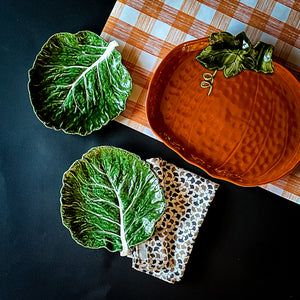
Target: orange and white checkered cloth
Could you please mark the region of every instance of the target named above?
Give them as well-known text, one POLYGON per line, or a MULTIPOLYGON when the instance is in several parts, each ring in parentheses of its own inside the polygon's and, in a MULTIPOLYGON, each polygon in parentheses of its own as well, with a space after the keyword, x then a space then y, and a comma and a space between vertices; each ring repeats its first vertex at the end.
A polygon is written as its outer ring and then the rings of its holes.
MULTIPOLYGON (((244 31, 254 45, 259 40, 276 46, 273 55, 274 59, 286 67, 300 80, 300 0, 198 0, 118 0, 113 9, 101 34, 106 41, 116 40, 119 44, 118 50, 122 53, 123 63, 128 68, 133 80, 133 90, 127 102, 126 110, 115 120, 148 135, 157 139, 152 132, 147 121, 145 110, 146 95, 150 80, 156 68, 169 51, 177 45, 189 40, 205 37, 216 31, 227 31, 234 34, 244 31)), ((300 165, 288 175, 270 184, 264 185, 262 187, 293 202, 300 203, 300 165)))

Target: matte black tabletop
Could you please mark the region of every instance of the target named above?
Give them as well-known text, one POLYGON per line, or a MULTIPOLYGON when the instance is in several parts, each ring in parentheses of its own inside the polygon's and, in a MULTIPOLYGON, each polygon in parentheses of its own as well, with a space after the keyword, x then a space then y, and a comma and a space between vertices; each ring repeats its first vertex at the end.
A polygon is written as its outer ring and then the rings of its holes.
POLYGON ((36 117, 31 106, 27 89, 28 73, 38 52, 50 36, 58 32, 75 32, 87 29, 100 34, 115 2, 108 0, 88 0, 84 1, 4 0, 1 5, 1 19, 0 69, 1 96, 0 185, 0 300, 25 299, 185 299, 192 296, 196 299, 271 299, 300 299, 300 249, 299 245, 300 221, 300 205, 275 195, 261 188, 244 188, 210 177, 200 169, 188 163, 163 144, 114 121, 99 130, 85 137, 67 134, 46 128, 36 117), (63 173, 90 148, 102 145, 112 145, 136 153, 143 159, 159 157, 221 184, 198 235, 182 281, 173 285, 132 269, 130 259, 104 249, 93 250, 82 247, 72 240, 68 230, 62 225, 60 213, 60 193, 63 173))

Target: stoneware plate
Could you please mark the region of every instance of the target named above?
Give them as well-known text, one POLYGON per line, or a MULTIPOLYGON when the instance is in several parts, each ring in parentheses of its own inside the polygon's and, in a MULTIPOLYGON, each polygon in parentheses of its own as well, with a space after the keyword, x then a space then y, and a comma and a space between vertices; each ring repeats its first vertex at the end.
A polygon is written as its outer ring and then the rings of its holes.
POLYGON ((150 83, 146 104, 146 110, 149 123, 154 133, 168 146, 189 162, 199 167, 215 178, 223 179, 242 186, 254 186, 267 183, 278 179, 293 169, 299 161, 300 155, 300 84, 292 74, 278 63, 274 62, 274 74, 265 74, 247 70, 243 70, 239 75, 226 79, 221 71, 216 72, 210 96, 207 89, 200 86, 204 79, 203 73, 214 73, 206 69, 196 60, 196 56, 208 45, 208 38, 188 42, 175 47, 164 59, 157 69, 150 83))

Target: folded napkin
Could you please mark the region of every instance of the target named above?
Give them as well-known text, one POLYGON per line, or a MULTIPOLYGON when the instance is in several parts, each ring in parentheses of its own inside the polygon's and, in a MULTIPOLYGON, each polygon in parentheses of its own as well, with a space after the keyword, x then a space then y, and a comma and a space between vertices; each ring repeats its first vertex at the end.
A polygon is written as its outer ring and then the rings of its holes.
POLYGON ((153 158, 147 160, 151 167, 156 174, 164 191, 166 202, 166 208, 165 212, 161 218, 156 224, 154 233, 151 238, 144 242, 131 248, 131 252, 129 256, 132 258, 132 267, 135 269, 156 277, 170 283, 180 281, 183 275, 191 252, 200 227, 206 215, 209 206, 214 197, 219 185, 211 181, 178 167, 159 158, 153 158))

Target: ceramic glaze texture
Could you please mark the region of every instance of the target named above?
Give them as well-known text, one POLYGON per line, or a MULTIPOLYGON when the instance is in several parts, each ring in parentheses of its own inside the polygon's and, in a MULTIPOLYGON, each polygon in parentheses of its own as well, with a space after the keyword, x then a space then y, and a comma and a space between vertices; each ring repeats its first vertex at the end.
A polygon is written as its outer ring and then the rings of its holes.
POLYGON ((29 89, 32 105, 37 116, 46 126, 58 130, 63 130, 67 133, 73 134, 86 135, 100 128, 116 117, 125 109, 127 98, 131 92, 132 82, 130 74, 122 64, 121 54, 114 48, 118 46, 116 40, 108 43, 95 33, 88 31, 81 31, 75 34, 65 33, 57 33, 48 40, 42 48, 29 72, 29 89))
POLYGON ((165 207, 165 199, 157 177, 148 164, 134 154, 121 149, 108 146, 93 148, 80 160, 76 161, 64 175, 61 193, 61 210, 63 223, 70 231, 74 239, 83 246, 91 248, 99 248, 104 247, 111 251, 121 251, 121 255, 126 255, 129 248, 148 239, 153 233, 155 223, 163 214, 165 207))
POLYGON ((200 87, 205 72, 210 72, 197 62, 195 58, 207 44, 207 39, 202 39, 177 46, 165 59, 158 68, 152 80, 147 99, 147 114, 150 125, 155 133, 169 146, 190 162, 202 168, 214 177, 225 179, 240 185, 253 186, 273 181, 284 175, 289 171, 299 162, 300 123, 300 87, 296 79, 281 65, 274 63, 275 73, 270 75, 245 70, 235 77, 225 78, 220 70, 216 75, 210 97, 207 89, 200 87))

